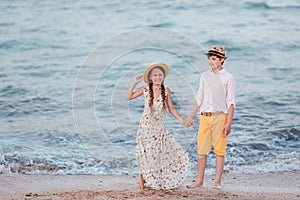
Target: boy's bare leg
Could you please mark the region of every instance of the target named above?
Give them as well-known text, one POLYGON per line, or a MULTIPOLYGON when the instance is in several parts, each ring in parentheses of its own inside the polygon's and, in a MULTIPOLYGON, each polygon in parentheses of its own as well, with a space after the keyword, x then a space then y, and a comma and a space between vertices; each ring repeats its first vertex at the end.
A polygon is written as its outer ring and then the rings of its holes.
POLYGON ((223 173, 225 158, 224 156, 220 156, 216 155, 216 170, 215 168, 216 172, 215 170, 216 175, 215 173, 214 187, 220 187, 221 183, 222 171, 223 173))
POLYGON ((201 187, 203 185, 205 169, 206 168, 207 156, 208 155, 198 155, 197 168, 197 178, 195 182, 189 185, 187 185, 187 188, 201 187))
POLYGON ((142 174, 140 174, 140 182, 139 187, 142 191, 144 188, 145 181, 142 174))

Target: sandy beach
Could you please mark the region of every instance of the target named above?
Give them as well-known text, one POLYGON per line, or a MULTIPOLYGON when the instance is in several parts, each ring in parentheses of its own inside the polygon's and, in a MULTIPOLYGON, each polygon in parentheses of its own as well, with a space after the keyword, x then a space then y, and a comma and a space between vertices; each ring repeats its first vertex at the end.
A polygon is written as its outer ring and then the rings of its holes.
POLYGON ((171 190, 158 190, 146 189, 142 191, 138 189, 138 175, 44 175, 11 175, 13 176, 0 175, 0 199, 132 199, 136 200, 141 199, 240 199, 300 199, 300 175, 298 170, 293 172, 270 173, 264 174, 251 174, 245 175, 230 173, 224 174, 222 188, 216 189, 211 188, 213 181, 213 176, 206 176, 204 187, 200 188, 186 189, 185 185, 193 181, 193 177, 187 177, 184 185, 179 188, 171 190))

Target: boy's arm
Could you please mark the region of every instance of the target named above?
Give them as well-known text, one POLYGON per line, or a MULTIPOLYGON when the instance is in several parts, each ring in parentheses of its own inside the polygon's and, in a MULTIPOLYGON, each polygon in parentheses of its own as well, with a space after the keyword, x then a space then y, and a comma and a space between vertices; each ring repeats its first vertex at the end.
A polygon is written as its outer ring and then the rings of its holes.
POLYGON ((227 112, 227 121, 225 125, 224 126, 223 131, 224 137, 228 136, 231 130, 232 121, 234 112, 234 106, 235 105, 231 104, 227 112))
POLYGON ((228 107, 227 112, 227 122, 224 126, 223 131, 224 137, 228 136, 231 130, 232 121, 234 113, 235 103, 235 80, 233 76, 228 83, 227 86, 227 96, 226 103, 228 107))

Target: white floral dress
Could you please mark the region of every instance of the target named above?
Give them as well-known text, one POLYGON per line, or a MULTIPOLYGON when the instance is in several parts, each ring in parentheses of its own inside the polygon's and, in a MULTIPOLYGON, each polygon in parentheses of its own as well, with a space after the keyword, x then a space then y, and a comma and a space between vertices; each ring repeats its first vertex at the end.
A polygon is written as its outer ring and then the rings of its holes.
POLYGON ((175 188, 182 184, 186 173, 190 166, 188 156, 182 147, 168 131, 163 127, 164 118, 162 100, 161 96, 155 101, 153 103, 154 116, 151 117, 149 105, 150 96, 148 87, 145 87, 144 92, 145 102, 143 115, 141 117, 137 134, 137 143, 136 154, 139 168, 145 181, 145 186, 155 189, 168 189, 175 188))

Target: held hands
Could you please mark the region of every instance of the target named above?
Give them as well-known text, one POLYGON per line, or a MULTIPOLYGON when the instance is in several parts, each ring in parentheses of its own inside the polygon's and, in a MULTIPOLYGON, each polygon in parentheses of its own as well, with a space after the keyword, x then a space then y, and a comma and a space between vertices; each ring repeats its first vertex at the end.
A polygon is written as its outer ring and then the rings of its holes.
POLYGON ((189 126, 193 125, 193 119, 189 117, 186 118, 186 119, 182 121, 182 124, 186 127, 191 127, 189 126))

